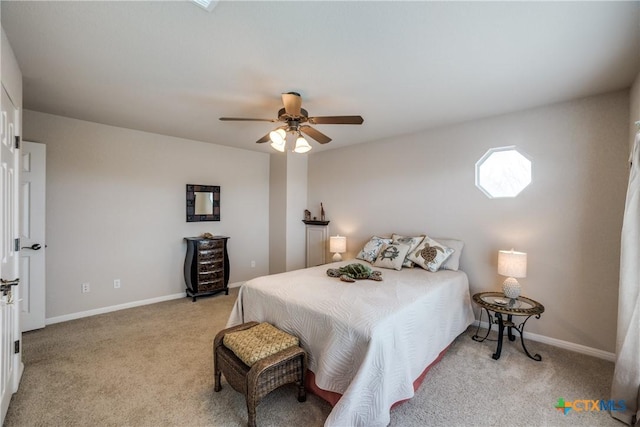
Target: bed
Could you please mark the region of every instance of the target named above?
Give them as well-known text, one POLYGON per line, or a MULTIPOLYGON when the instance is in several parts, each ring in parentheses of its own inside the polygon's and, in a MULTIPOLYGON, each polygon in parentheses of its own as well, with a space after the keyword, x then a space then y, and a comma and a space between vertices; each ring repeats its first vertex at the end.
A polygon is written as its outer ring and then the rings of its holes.
POLYGON ((394 403, 411 398, 414 394, 414 383, 439 356, 474 320, 470 302, 468 278, 464 272, 443 270, 434 273, 418 268, 397 270, 381 269, 384 281, 361 280, 354 283, 345 283, 336 278, 327 276, 326 270, 348 264, 354 261, 343 261, 330 264, 252 279, 242 286, 228 322, 228 327, 250 321, 268 322, 300 338, 301 345, 308 353, 308 365, 317 388, 341 395, 326 421, 325 426, 387 426, 390 421, 390 410, 394 403))

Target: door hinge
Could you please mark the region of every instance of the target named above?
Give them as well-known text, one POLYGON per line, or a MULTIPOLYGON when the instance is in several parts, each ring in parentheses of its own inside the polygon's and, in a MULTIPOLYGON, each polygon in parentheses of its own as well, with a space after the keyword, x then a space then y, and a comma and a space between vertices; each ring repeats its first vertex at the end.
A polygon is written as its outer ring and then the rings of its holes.
POLYGON ((19 252, 20 250, 20 238, 16 238, 15 240, 14 238, 14 251, 19 252))
POLYGON ((20 352, 20 341, 18 340, 17 339, 14 343, 14 354, 16 354, 20 352))
POLYGON ((19 135, 16 135, 15 138, 15 148, 18 149, 20 148, 20 145, 21 139, 19 135))

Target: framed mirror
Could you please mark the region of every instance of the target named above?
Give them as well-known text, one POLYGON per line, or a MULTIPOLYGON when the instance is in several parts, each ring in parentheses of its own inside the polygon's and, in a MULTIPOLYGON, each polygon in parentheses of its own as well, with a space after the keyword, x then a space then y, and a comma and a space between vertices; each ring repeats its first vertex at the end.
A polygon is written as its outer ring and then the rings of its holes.
POLYGON ((186 214, 187 222, 216 221, 220 221, 220 186, 214 186, 186 184, 186 214))

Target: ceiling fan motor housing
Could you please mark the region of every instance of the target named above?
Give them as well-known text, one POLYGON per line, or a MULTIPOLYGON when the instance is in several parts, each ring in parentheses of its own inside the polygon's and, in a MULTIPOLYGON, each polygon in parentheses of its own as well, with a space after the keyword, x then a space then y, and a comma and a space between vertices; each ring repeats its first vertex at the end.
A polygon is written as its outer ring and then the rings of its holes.
POLYGON ((288 114, 284 108, 281 108, 278 112, 278 120, 284 122, 288 122, 294 120, 295 120, 301 123, 308 121, 308 111, 302 108, 300 110, 301 114, 296 116, 288 114))

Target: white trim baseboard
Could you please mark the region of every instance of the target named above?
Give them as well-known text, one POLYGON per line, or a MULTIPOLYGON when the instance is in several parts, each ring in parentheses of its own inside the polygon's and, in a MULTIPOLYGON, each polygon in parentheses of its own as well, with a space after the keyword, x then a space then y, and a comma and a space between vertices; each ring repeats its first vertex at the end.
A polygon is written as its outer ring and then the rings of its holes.
POLYGON ((186 297, 186 292, 159 297, 136 301, 112 306, 64 315, 45 319, 45 325, 49 325, 53 324, 82 318, 111 312, 141 306, 167 301, 186 297))
POLYGON ((228 284, 228 288, 233 288, 240 287, 246 282, 236 282, 228 284))
MULTIPOLYGON (((524 331, 524 338, 530 340, 539 342, 579 353, 614 362, 616 357, 615 353, 608 352, 601 350, 578 344, 541 335, 524 331)), ((486 329, 489 327, 489 323, 484 321, 479 324, 481 328, 486 329)), ((478 327, 478 320, 474 320, 473 326, 478 327)))

